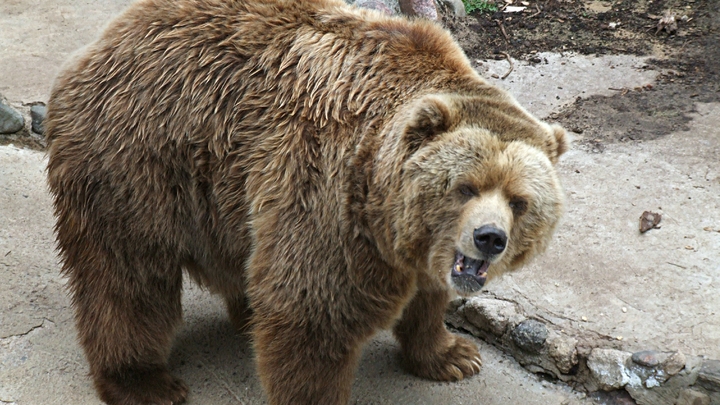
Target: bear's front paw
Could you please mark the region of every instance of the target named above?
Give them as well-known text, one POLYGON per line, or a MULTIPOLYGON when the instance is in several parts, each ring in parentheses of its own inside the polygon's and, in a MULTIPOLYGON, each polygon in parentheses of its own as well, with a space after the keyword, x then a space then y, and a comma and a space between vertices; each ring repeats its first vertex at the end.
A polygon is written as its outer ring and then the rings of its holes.
POLYGON ((439 381, 457 381, 475 374, 480 371, 482 363, 480 354, 475 344, 468 340, 462 337, 452 335, 453 341, 450 346, 435 354, 425 353, 425 355, 415 356, 415 359, 408 359, 409 366, 412 372, 421 377, 439 381))
POLYGON ((128 369, 118 373, 106 374, 97 378, 96 383, 98 390, 103 401, 111 405, 175 405, 184 403, 189 391, 187 385, 181 380, 173 376, 167 371, 161 368, 140 370, 128 369))

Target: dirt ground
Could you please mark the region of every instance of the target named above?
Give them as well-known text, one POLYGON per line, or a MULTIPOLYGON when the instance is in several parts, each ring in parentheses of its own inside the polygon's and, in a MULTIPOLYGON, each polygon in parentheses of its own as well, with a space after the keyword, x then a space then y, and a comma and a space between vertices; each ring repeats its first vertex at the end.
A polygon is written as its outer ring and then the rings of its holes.
POLYGON ((443 13, 443 23, 453 32, 470 59, 505 59, 505 55, 535 64, 548 63, 537 55, 542 52, 576 53, 584 55, 627 54, 650 57, 645 68, 662 71, 657 84, 634 88, 618 88, 616 97, 599 96, 582 99, 551 115, 550 120, 559 122, 572 131, 584 135, 581 143, 599 151, 607 143, 654 139, 685 128, 698 102, 720 101, 720 21, 719 2, 715 0, 627 0, 605 1, 570 0, 531 1, 523 12, 507 13, 500 8, 497 12, 476 12, 466 17, 456 17, 447 12, 443 13), (668 14, 675 15, 677 30, 666 28, 660 21, 668 14))

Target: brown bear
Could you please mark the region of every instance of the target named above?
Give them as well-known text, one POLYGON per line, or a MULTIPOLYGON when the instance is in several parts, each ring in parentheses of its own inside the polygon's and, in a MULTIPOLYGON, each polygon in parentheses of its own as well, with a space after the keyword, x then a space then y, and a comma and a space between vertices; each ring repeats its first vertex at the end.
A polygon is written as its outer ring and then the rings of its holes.
POLYGON ((363 345, 381 328, 393 328, 409 371, 419 376, 439 380, 458 380, 480 371, 480 356, 474 343, 447 332, 442 318, 448 301, 457 292, 466 296, 479 290, 490 276, 518 267, 547 245, 562 210, 562 193, 553 165, 566 148, 565 131, 530 116, 512 97, 480 78, 449 34, 432 22, 391 17, 346 5, 340 0, 139 0, 110 25, 102 36, 75 58, 56 81, 48 104, 49 185, 54 197, 57 239, 72 297, 78 331, 98 393, 107 404, 167 404, 184 402, 189 388, 168 372, 167 361, 175 332, 180 323, 183 268, 197 282, 223 297, 233 323, 249 331, 255 349, 258 372, 271 404, 343 404, 348 401, 354 370, 363 345))

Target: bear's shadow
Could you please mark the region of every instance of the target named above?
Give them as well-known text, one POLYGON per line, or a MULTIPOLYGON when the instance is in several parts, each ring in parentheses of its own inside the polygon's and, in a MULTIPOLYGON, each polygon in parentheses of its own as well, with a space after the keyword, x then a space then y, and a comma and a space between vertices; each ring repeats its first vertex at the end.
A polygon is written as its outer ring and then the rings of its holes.
MULTIPOLYGON (((215 305, 198 305, 198 300, 185 306, 185 322, 176 335, 169 362, 171 371, 186 381, 190 388, 189 404, 263 404, 268 403, 255 370, 254 353, 249 335, 237 332, 230 322, 221 304, 215 305)), ((398 392, 405 400, 422 399, 439 383, 423 380, 409 374, 402 368, 398 344, 389 331, 381 331, 366 345, 356 373, 351 404, 389 403, 389 396, 398 399, 398 392)))

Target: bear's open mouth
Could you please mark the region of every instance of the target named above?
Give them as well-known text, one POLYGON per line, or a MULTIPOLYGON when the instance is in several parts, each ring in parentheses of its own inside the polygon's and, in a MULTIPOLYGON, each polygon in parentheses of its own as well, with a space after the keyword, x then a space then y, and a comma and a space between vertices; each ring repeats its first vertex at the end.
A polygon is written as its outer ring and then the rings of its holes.
POLYGON ((487 279, 487 273, 490 263, 489 261, 472 259, 456 251, 455 259, 451 272, 452 280, 457 290, 464 292, 471 293, 480 290, 483 286, 487 279))

